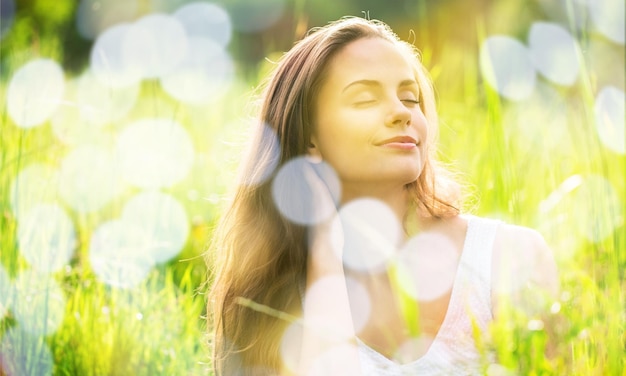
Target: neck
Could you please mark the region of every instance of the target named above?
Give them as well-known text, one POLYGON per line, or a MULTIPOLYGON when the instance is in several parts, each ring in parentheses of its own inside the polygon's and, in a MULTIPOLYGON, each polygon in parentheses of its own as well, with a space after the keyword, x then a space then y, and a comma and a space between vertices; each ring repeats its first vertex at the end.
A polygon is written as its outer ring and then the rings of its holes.
POLYGON ((394 213, 400 223, 404 224, 407 216, 409 199, 407 190, 404 185, 385 186, 379 183, 371 184, 360 182, 352 184, 348 182, 342 182, 342 198, 341 203, 344 204, 350 201, 361 198, 371 198, 379 200, 387 205, 394 213))

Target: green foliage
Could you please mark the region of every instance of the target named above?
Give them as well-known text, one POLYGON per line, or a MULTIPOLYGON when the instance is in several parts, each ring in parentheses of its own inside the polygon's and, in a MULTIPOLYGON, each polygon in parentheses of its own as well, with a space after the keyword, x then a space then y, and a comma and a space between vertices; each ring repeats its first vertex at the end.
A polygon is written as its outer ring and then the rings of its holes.
MULTIPOLYGON (((547 315, 514 307, 505 307, 504 319, 497 321, 480 346, 495 352, 499 366, 518 375, 623 375, 626 338, 625 296, 626 242, 623 214, 626 191, 624 176, 626 157, 608 151, 600 144, 593 126, 593 93, 597 89, 593 71, 583 71, 581 80, 572 88, 559 88, 569 103, 567 139, 555 150, 541 137, 521 146, 506 116, 510 105, 480 79, 475 44, 451 43, 448 49, 437 50, 425 41, 438 36, 421 15, 417 38, 438 89, 441 120, 441 156, 465 176, 478 198, 475 212, 539 229, 555 251, 560 271, 561 292, 556 301, 546 302, 547 315), (541 207, 567 178, 593 175, 603 176, 616 191, 622 205, 622 217, 609 236, 595 242, 580 235, 582 217, 574 192, 563 195, 549 212, 541 207)), ((246 136, 245 124, 238 123, 255 82, 238 83, 226 97, 206 108, 189 107, 174 102, 157 89, 156 83, 150 82, 143 85, 140 102, 126 120, 158 115, 174 118, 187 126, 201 160, 188 178, 169 190, 184 202, 192 223, 190 238, 178 258, 155 268, 144 283, 128 291, 108 287, 96 278, 87 257, 89 238, 97 223, 114 218, 119 210, 119 202, 89 216, 73 215, 79 239, 71 266, 55 274, 68 298, 64 320, 58 331, 45 338, 55 361, 54 375, 194 375, 208 373, 208 350, 206 337, 204 283, 211 270, 207 270, 202 257, 224 195, 232 183, 239 146, 226 147, 222 139, 238 140, 246 136), (188 198, 192 192, 202 197, 194 201, 188 198)), ((2 41, 2 72, 0 116, 0 263, 12 278, 29 267, 18 251, 17 222, 11 210, 9 187, 19 170, 33 162, 56 165, 69 147, 57 142, 49 124, 29 130, 21 130, 8 118, 5 99, 9 73, 35 55, 63 60, 62 37, 57 31, 73 15, 75 1, 29 1, 29 13, 17 16, 10 38, 2 41)), ((606 197, 592 196, 598 221, 611 222, 610 213, 604 212, 606 197)), ((4 332, 17 325, 14 316, 0 317, 0 342, 4 332)), ((507 2, 497 2, 506 14, 498 25, 511 21, 515 8, 507 2)), ((406 6, 413 12, 428 12, 425 0, 406 6)), ((489 24, 478 27, 480 39, 485 37, 489 24)), ((298 2, 298 10, 304 14, 310 3, 298 2)), ((125 124, 111 124, 110 134, 125 124)), ((415 307, 406 304, 405 311, 416 313, 415 307)))

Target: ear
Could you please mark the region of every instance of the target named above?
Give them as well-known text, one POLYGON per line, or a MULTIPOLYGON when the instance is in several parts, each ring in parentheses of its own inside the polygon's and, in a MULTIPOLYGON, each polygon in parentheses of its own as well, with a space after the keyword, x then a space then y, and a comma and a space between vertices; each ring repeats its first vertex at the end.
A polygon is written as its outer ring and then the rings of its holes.
POLYGON ((307 148, 307 155, 311 158, 316 161, 322 161, 322 156, 320 151, 318 147, 317 148, 318 143, 316 137, 312 135, 309 141, 307 148))

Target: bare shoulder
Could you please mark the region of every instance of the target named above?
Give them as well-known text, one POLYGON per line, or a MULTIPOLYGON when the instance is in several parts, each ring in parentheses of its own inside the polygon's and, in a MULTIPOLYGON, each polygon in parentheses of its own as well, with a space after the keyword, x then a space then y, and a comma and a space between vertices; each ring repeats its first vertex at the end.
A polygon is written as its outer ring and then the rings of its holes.
POLYGON ((529 294, 531 299, 541 296, 555 296, 558 291, 558 272, 552 251, 541 234, 536 230, 526 227, 508 224, 502 224, 498 229, 494 242, 492 267, 492 297, 502 296, 517 297, 529 294))

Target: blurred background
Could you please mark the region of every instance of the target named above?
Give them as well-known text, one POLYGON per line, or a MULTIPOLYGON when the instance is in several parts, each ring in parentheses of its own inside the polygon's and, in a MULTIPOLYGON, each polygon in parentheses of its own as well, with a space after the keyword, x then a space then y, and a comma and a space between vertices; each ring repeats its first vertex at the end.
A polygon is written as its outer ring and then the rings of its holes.
POLYGON ((341 1, 311 0, 0 0, 0 375, 103 375, 208 374, 210 366, 204 318, 206 281, 213 275, 202 256, 235 176, 237 164, 255 120, 257 90, 280 56, 311 29, 347 15, 383 20, 401 37, 417 46, 435 84, 440 116, 440 155, 467 187, 467 211, 539 229, 553 249, 560 271, 563 292, 550 308, 554 319, 549 330, 527 311, 491 345, 501 356, 487 374, 622 374, 626 340, 624 298, 626 261, 625 206, 625 37, 623 0, 345 0, 341 1), (548 332, 557 340, 551 356, 538 355, 548 332))

